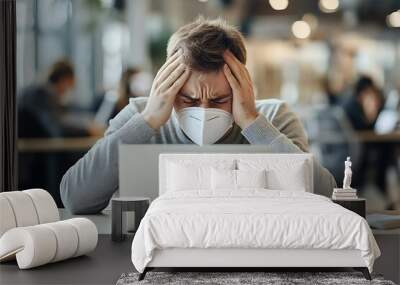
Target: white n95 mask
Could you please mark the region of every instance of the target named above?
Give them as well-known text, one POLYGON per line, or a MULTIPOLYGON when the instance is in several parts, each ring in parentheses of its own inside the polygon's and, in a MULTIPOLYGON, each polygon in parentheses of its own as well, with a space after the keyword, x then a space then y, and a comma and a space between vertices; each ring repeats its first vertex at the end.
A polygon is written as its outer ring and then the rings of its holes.
POLYGON ((177 112, 178 121, 183 132, 196 144, 201 145, 213 144, 219 140, 232 126, 234 121, 232 114, 223 110, 215 108, 187 107, 177 112))

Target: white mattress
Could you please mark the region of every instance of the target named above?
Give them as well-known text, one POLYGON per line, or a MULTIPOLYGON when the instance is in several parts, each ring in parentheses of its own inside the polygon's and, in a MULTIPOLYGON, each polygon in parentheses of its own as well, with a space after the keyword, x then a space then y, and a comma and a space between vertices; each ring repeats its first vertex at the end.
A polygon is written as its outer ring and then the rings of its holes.
POLYGON ((178 248, 182 249, 189 248, 207 249, 214 248, 279 249, 310 249, 359 250, 366 266, 372 271, 374 260, 381 254, 366 220, 356 214, 341 207, 325 197, 305 192, 269 190, 261 189, 249 189, 237 191, 220 191, 216 193, 194 190, 167 193, 154 200, 139 227, 132 244, 132 261, 138 272, 143 272, 144 268, 152 261, 155 250, 178 248))

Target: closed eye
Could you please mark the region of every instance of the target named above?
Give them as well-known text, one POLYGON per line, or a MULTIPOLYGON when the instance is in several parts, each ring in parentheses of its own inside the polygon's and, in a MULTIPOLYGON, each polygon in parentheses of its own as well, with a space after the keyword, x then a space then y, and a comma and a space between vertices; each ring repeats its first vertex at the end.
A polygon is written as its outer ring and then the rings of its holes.
POLYGON ((197 102, 197 100, 191 100, 183 99, 183 103, 188 104, 193 104, 197 102))
POLYGON ((229 102, 231 100, 231 96, 228 96, 226 97, 213 99, 211 100, 210 101, 216 104, 223 104, 229 102))
POLYGON ((194 104, 199 100, 197 99, 191 98, 191 97, 185 94, 181 94, 182 102, 186 104, 194 104))

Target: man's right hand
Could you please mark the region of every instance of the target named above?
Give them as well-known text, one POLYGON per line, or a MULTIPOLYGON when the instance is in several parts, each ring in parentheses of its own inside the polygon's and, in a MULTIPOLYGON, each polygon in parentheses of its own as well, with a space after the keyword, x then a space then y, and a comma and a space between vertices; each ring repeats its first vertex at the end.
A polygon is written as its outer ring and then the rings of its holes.
POLYGON ((173 54, 159 70, 154 80, 146 107, 142 112, 143 117, 146 121, 153 129, 157 130, 168 121, 172 111, 174 101, 177 94, 183 86, 188 78, 189 78, 190 70, 183 62, 182 50, 179 50, 173 54))

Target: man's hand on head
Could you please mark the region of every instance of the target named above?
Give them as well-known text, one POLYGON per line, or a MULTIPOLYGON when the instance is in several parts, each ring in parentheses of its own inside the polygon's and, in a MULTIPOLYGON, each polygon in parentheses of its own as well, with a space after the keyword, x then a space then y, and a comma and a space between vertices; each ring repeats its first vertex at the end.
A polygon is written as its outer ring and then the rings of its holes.
POLYGON ((149 98, 145 108, 142 112, 143 117, 146 121, 153 129, 157 130, 168 121, 172 111, 174 101, 177 94, 189 77, 190 70, 183 62, 182 50, 178 50, 168 59, 158 72, 153 82, 149 98))
POLYGON ((244 129, 252 123, 257 118, 258 114, 255 104, 255 99, 253 91, 253 86, 250 75, 244 64, 242 64, 228 49, 223 56, 226 63, 223 69, 226 77, 231 87, 233 95, 232 110, 233 116, 236 123, 241 129, 244 129))

